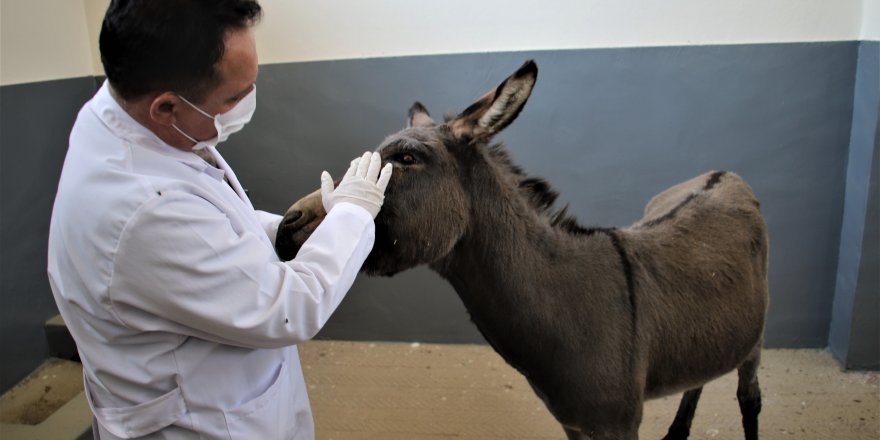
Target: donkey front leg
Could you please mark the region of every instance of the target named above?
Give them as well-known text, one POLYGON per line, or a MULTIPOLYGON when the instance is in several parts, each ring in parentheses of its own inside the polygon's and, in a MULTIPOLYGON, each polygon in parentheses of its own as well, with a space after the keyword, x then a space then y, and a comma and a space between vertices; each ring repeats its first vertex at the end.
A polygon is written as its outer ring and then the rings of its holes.
POLYGON ((569 440, 575 439, 584 440, 638 440, 638 430, 641 420, 641 406, 639 403, 639 407, 632 410, 609 411, 603 421, 599 423, 594 419, 589 422, 582 424, 583 428, 579 430, 570 430, 566 427, 566 432, 569 440), (616 422, 607 423, 611 418, 617 418, 616 422), (626 417, 615 417, 611 414, 617 415, 626 414, 626 417))
POLYGON ((564 427, 565 432, 568 440, 584 440, 586 437, 582 434, 580 430, 564 427))
POLYGON ((608 431, 596 431, 589 434, 586 434, 578 430, 572 430, 566 427, 565 430, 568 440, 638 440, 638 429, 631 429, 608 431))
POLYGON ((638 440, 639 436, 638 430, 626 430, 626 432, 621 432, 617 431, 613 432, 594 432, 591 434, 585 434, 579 430, 567 428, 565 428, 565 434, 569 440, 638 440))

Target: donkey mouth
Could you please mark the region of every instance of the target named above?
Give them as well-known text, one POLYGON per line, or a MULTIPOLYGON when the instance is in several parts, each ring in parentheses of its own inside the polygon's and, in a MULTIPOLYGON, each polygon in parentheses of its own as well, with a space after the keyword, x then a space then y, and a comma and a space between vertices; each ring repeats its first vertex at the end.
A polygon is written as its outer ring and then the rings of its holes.
POLYGON ((296 238, 298 231, 290 231, 284 228, 279 228, 276 238, 275 250, 279 258, 283 261, 288 261, 294 258, 298 252, 305 240, 300 240, 296 238))
POLYGON ((295 211, 287 213, 283 219, 277 231, 275 243, 275 249, 277 254, 282 261, 288 261, 294 258, 305 242, 319 225, 323 219, 322 217, 310 216, 306 213, 295 211))
POLYGON ((294 203, 285 214, 277 230, 275 244, 275 250, 281 260, 288 261, 294 258, 302 246, 323 220, 326 216, 320 195, 320 189, 305 196, 294 203))

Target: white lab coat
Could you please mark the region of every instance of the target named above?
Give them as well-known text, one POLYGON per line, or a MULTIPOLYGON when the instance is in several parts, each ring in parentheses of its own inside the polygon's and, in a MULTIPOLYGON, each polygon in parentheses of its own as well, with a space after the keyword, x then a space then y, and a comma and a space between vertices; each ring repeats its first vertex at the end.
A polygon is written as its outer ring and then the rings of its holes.
POLYGON ((111 96, 107 84, 83 107, 73 128, 51 220, 49 243, 48 275, 56 303, 79 348, 90 405, 98 421, 101 438, 312 439, 315 433, 296 344, 313 337, 340 303, 374 243, 374 220, 365 209, 347 203, 337 204, 292 261, 281 263, 274 252, 272 242, 281 217, 253 209, 232 171, 215 149, 210 149, 221 169, 214 168, 196 155, 173 148, 131 118, 111 96))

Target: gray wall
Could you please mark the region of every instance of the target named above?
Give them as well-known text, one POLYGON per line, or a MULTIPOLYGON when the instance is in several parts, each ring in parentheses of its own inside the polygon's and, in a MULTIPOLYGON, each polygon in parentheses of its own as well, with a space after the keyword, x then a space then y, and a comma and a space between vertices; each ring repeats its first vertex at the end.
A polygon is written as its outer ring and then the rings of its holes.
POLYGON ((79 108, 96 91, 94 79, 90 77, 0 87, 0 329, 0 389, 5 390, 27 374, 47 356, 47 348, 43 332, 43 321, 57 313, 46 275, 46 259, 49 218, 66 149, 68 136, 79 108))
MULTIPOLYGON (((625 225, 638 219, 648 198, 666 187, 710 169, 733 170, 749 180, 761 200, 771 233, 771 305, 766 341, 771 347, 823 347, 828 344, 845 199, 848 195, 847 167, 854 110, 853 97, 857 68, 876 72, 876 66, 859 64, 859 42, 605 49, 428 56, 298 63, 260 66, 258 109, 253 122, 221 148, 258 208, 280 212, 298 197, 317 188, 321 169, 340 177, 350 159, 404 126, 406 111, 415 99, 424 102, 436 117, 458 111, 498 83, 530 57, 541 67, 537 87, 519 119, 497 138, 507 143, 516 161, 533 174, 548 177, 584 225, 625 225)), ((0 147, 2 151, 2 274, 0 340, 3 355, 0 385, 5 389, 42 360, 46 351, 42 337, 41 322, 56 312, 44 271, 48 219, 70 128, 77 110, 97 88, 91 78, 22 85, 0 87, 0 147)), ((361 277, 319 337, 362 340, 483 342, 452 289, 438 277, 422 267, 391 279, 361 277)), ((849 322, 865 324, 860 301, 877 301, 877 288, 858 280, 864 294, 853 295, 849 322)), ((863 246, 862 263, 876 261, 877 247, 863 246)), ((846 338, 854 348, 862 330, 854 330, 846 338)))
POLYGON ((853 307, 854 312, 850 333, 849 345, 846 358, 839 357, 847 368, 869 369, 880 370, 880 308, 880 250, 880 208, 880 154, 878 154, 877 139, 875 137, 875 147, 866 217, 866 225, 862 248, 862 254, 858 280, 853 307))
POLYGON ((829 346, 837 358, 847 367, 860 368, 880 368, 880 325, 877 319, 880 315, 880 291, 878 255, 878 228, 880 224, 877 217, 878 191, 878 162, 880 158, 878 115, 880 111, 880 42, 866 43, 860 45, 855 85, 853 119, 850 139, 848 167, 834 304, 829 340, 829 346))

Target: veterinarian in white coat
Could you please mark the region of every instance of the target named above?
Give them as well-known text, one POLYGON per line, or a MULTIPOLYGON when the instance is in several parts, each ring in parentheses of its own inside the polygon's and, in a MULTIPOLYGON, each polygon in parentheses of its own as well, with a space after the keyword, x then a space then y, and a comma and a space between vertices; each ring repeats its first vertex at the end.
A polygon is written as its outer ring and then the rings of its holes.
POLYGON ((249 121, 255 105, 257 60, 251 27, 260 16, 259 4, 248 0, 214 2, 145 0, 112 3, 104 22, 100 45, 109 80, 80 111, 73 129, 53 211, 50 232, 48 274, 57 305, 77 343, 83 364, 86 389, 96 420, 94 428, 97 438, 313 439, 314 428, 296 344, 314 337, 340 303, 373 245, 374 219, 380 208, 391 168, 380 171, 378 156, 371 152, 354 161, 337 189, 331 183, 324 194, 328 215, 292 262, 279 262, 272 245, 281 216, 255 211, 233 172, 213 146, 249 121), (201 60, 217 74, 207 80, 185 65, 163 78, 161 65, 152 73, 161 77, 143 90, 137 63, 180 54, 191 49, 163 47, 162 41, 138 42, 130 34, 143 28, 166 20, 169 42, 181 37, 197 51, 204 48, 179 26, 186 22, 198 34, 215 27, 215 43, 223 46, 220 58, 201 60), (141 60, 131 61, 115 55, 142 50, 141 60), (185 92, 165 89, 177 81, 185 92), (197 81, 180 81, 188 74, 197 81))

